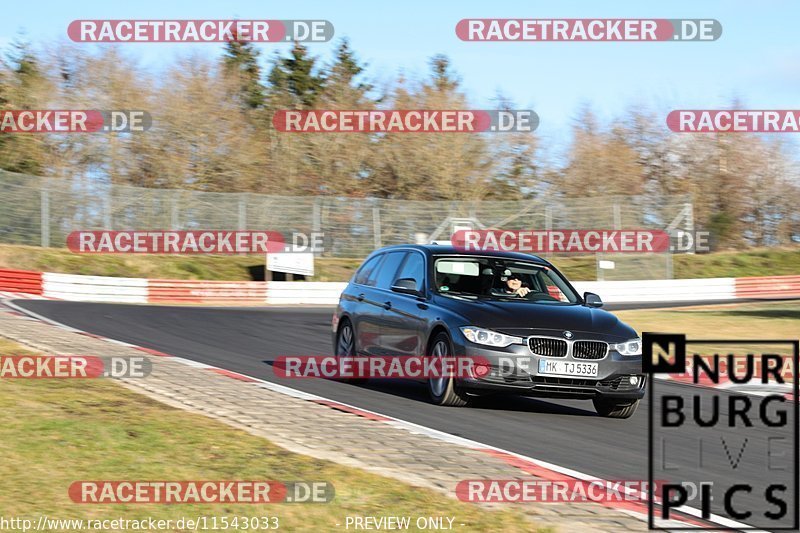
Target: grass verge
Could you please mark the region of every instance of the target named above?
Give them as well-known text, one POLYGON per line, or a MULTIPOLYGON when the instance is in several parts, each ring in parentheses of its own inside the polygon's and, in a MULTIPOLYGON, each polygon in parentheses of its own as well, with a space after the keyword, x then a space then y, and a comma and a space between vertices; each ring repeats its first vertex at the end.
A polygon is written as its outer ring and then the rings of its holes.
MULTIPOLYGON (((6 517, 77 519, 169 519, 210 517, 279 517, 280 529, 292 531, 326 531, 344 528, 346 516, 411 516, 412 521, 421 516, 450 516, 466 531, 530 531, 533 525, 519 510, 488 510, 454 500, 430 490, 417 488, 390 479, 286 451, 265 440, 208 418, 174 409, 105 380, 0 380, 0 478, 4 481, 0 497, 0 514, 6 517), (335 500, 329 504, 216 505, 107 505, 73 504, 66 489, 77 480, 236 480, 329 481, 335 486, 335 500)), ((20 354, 23 350, 13 343, 0 339, 0 355, 20 354)))
POLYGON ((656 309, 615 311, 614 314, 638 331, 685 333, 689 338, 770 339, 797 339, 800 334, 800 302, 794 301, 779 302, 734 304, 666 309, 656 309))

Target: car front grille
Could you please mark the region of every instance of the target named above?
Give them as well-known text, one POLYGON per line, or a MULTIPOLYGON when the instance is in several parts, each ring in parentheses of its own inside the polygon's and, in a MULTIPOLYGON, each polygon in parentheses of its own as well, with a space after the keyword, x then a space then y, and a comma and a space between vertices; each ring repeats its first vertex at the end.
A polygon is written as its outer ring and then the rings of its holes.
POLYGON ((576 359, 602 359, 607 355, 608 349, 608 345, 606 342, 598 341, 576 341, 573 345, 572 356, 576 359))
POLYGON ((529 340, 529 346, 531 351, 536 355, 550 357, 565 357, 567 353, 567 342, 563 340, 543 337, 531 337, 529 340))

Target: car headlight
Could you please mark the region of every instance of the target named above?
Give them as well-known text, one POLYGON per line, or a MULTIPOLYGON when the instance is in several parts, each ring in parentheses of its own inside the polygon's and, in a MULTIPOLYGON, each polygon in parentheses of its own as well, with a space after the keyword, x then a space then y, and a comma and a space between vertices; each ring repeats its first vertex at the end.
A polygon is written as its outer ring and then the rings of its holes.
POLYGON ((466 338, 473 343, 498 347, 505 347, 514 344, 523 344, 523 338, 503 334, 495 331, 471 326, 464 326, 459 328, 466 338))
POLYGON ((612 348, 622 355, 625 356, 634 356, 642 354, 642 347, 640 338, 636 338, 625 342, 612 345, 612 348))

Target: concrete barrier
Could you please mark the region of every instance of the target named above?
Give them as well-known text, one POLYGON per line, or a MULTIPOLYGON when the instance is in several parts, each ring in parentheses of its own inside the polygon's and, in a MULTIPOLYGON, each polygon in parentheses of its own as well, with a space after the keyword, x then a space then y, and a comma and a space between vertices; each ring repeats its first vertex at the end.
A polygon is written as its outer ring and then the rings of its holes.
POLYGON ((43 277, 43 295, 49 298, 74 301, 112 302, 129 303, 148 303, 148 279, 76 275, 44 272, 43 277))

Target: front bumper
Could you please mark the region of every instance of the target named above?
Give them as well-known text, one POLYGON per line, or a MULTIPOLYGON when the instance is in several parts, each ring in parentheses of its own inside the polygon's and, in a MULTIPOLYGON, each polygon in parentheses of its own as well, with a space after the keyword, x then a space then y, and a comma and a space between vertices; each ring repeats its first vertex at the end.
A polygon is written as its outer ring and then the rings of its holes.
POLYGON ((512 345, 505 348, 491 348, 474 344, 464 339, 457 348, 457 352, 489 362, 490 368, 488 373, 478 377, 460 378, 459 387, 471 392, 504 392, 528 396, 588 399, 599 397, 624 400, 640 399, 644 396, 647 379, 643 373, 641 356, 623 356, 611 349, 604 358, 596 360, 576 359, 569 354, 563 357, 545 357, 534 354, 527 345, 512 345), (597 376, 587 377, 570 377, 539 374, 539 360, 562 361, 598 364, 597 376), (631 377, 637 378, 631 383, 631 377))

